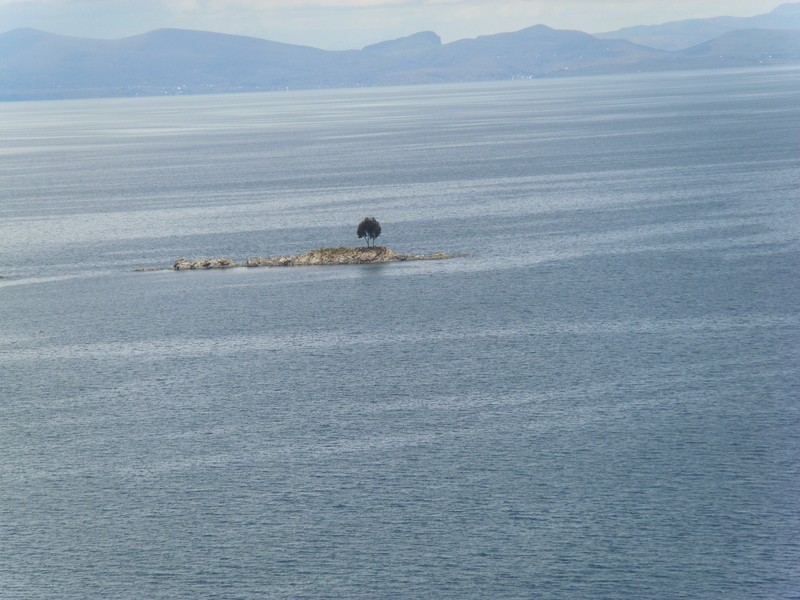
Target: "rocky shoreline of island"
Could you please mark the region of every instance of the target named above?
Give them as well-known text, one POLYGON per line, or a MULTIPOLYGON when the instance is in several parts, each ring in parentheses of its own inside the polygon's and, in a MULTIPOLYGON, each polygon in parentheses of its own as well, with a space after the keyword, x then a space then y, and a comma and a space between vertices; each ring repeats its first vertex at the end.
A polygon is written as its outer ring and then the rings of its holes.
MULTIPOLYGON (((301 254, 271 257, 253 257, 241 262, 227 257, 190 259, 185 257, 178 258, 169 268, 176 271, 238 268, 311 266, 377 264, 408 261, 441 260, 455 258, 459 255, 438 252, 429 254, 404 254, 398 253, 385 246, 373 246, 371 247, 357 247, 319 248, 301 254)), ((164 270, 160 267, 144 267, 136 269, 137 272, 164 270)))

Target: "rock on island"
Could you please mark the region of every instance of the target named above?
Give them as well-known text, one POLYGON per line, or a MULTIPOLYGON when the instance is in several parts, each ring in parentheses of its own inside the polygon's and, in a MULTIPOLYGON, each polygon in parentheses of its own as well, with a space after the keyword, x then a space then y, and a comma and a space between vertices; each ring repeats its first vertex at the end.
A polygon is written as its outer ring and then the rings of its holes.
POLYGON ((347 247, 331 248, 321 248, 297 255, 268 258, 261 257, 249 258, 245 263, 239 263, 229 258, 206 258, 194 259, 178 258, 171 268, 175 270, 220 269, 238 267, 275 267, 333 265, 370 264, 422 260, 442 260, 456 257, 447 253, 417 254, 399 254, 385 246, 351 248, 347 247))

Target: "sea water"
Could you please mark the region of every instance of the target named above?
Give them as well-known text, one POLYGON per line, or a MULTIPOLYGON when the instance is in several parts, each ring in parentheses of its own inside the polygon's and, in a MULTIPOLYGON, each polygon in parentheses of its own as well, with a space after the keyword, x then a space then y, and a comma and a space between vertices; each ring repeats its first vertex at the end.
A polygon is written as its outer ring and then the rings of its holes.
POLYGON ((756 69, 459 85, 210 96, 0 104, 0 460, 0 598, 31 598, 797 598, 800 585, 800 70, 756 69), (382 222, 380 242, 399 252, 459 254, 452 260, 365 266, 135 272, 136 267, 169 266, 175 258, 275 256, 326 246, 357 245, 356 225, 367 214, 382 222))

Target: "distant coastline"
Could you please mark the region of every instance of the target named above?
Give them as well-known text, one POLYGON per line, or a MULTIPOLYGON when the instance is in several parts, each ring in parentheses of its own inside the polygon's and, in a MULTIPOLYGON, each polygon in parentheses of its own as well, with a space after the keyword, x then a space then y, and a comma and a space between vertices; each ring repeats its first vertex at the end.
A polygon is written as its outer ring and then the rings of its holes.
POLYGON ((769 13, 744 18, 687 20, 655 26, 640 26, 596 35, 535 25, 520 30, 445 43, 436 32, 423 31, 401 38, 377 43, 358 50, 331 51, 242 36, 205 31, 159 29, 120 40, 75 38, 33 29, 14 29, 0 34, 0 101, 209 94, 474 82, 685 70, 795 65, 800 63, 800 2, 782 4, 769 13))

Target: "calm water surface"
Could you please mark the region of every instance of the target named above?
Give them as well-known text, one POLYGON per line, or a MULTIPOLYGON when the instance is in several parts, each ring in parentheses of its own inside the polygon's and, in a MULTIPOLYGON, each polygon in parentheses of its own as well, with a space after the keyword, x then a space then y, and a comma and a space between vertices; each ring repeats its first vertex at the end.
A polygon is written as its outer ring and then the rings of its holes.
POLYGON ((694 598, 787 599, 800 597, 800 75, 796 70, 757 70, 258 95, 0 104, 0 489, 0 598, 694 598), (352 267, 134 273, 140 266, 167 266, 177 257, 293 254, 317 246, 357 244, 355 225, 367 213, 383 223, 382 242, 401 252, 447 251, 466 255, 455 260, 352 267))

